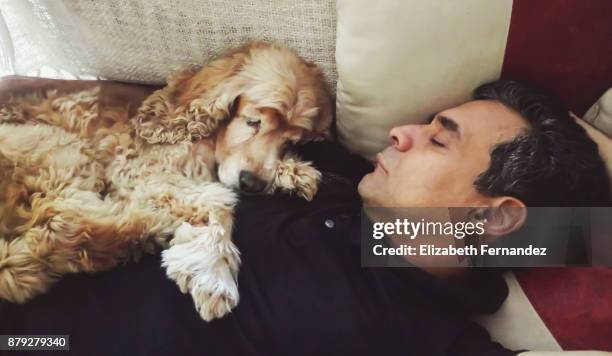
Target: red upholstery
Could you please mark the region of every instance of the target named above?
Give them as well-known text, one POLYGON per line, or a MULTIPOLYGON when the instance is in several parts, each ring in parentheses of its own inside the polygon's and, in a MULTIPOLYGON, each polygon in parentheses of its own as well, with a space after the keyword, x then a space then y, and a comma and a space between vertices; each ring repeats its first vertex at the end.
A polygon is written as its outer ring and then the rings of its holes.
MULTIPOLYGON (((556 92, 572 111, 582 115, 612 84, 612 0, 514 0, 509 34, 501 77, 526 80, 556 92)), ((612 351, 612 269, 596 268, 542 268, 521 270, 516 273, 519 282, 538 313, 559 343, 565 350, 580 349, 594 349, 612 351)))
POLYGON ((612 1, 606 0, 514 0, 509 34, 502 72, 502 78, 522 79, 547 88, 557 93, 570 109, 581 115, 612 85, 612 1))
POLYGON ((517 278, 529 300, 555 338, 564 350, 578 350, 591 349, 612 351, 612 269, 602 268, 543 268, 539 269, 527 269, 514 272, 517 278))

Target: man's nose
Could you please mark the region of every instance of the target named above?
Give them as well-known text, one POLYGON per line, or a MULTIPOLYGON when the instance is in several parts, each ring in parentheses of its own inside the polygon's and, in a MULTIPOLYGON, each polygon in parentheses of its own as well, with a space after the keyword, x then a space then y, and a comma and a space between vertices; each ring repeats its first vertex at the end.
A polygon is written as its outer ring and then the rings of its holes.
POLYGON ((395 127, 390 130, 389 134, 390 140, 391 138, 393 148, 399 151, 407 151, 415 144, 415 140, 417 139, 420 128, 419 125, 405 125, 395 127))
POLYGON ((242 170, 239 175, 239 187, 241 191, 248 193, 260 193, 264 190, 266 186, 266 182, 257 177, 253 172, 242 170))

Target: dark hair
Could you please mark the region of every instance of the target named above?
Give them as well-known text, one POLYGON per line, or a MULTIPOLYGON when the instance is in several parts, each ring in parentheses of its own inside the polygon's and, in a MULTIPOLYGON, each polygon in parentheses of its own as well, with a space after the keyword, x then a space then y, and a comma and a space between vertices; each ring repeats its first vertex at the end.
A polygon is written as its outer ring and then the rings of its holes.
POLYGON ((489 196, 511 196, 519 199, 529 206, 601 206, 610 204, 610 181, 604 162, 599 154, 597 144, 589 138, 586 132, 569 114, 568 110, 553 96, 527 84, 509 80, 498 80, 478 87, 473 94, 474 100, 495 100, 521 115, 529 124, 530 128, 510 141, 496 145, 491 152, 491 162, 489 168, 478 177, 474 184, 477 190, 489 196))

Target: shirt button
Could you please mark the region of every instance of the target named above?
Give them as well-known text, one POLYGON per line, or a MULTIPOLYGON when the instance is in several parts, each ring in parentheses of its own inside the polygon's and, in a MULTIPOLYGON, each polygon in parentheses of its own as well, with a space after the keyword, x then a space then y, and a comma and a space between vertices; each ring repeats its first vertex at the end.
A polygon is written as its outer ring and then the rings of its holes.
POLYGON ((326 227, 330 229, 334 228, 335 224, 335 222, 334 221, 330 219, 326 219, 324 223, 326 227))

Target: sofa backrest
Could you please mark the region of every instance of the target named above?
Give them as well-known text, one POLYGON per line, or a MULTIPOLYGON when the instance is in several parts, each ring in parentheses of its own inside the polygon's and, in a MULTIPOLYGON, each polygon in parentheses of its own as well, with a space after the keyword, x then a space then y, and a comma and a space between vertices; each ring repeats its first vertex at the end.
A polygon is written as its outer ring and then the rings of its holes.
POLYGON ((250 39, 275 41, 295 49, 299 54, 321 66, 331 86, 335 87, 336 78, 335 63, 336 12, 334 0, 311 0, 307 1, 275 0, 232 1, 218 0, 150 0, 128 1, 119 0, 97 1, 77 0, 71 1, 37 0, 22 1, 0 0, 0 43, 5 73, 39 76, 88 79, 96 77, 115 80, 157 84, 162 83, 171 71, 202 64, 229 48, 240 45, 250 39))

